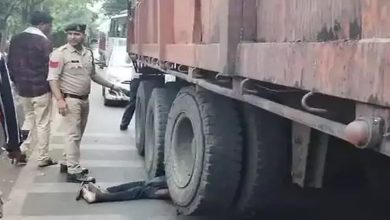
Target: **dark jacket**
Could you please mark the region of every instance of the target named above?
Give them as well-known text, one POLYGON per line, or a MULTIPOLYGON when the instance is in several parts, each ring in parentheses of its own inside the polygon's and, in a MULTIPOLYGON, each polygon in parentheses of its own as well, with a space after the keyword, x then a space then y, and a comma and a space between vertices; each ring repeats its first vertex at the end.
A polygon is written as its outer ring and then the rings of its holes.
POLYGON ((36 97, 45 94, 51 90, 47 81, 48 70, 49 56, 52 51, 52 46, 50 41, 42 36, 23 32, 13 37, 10 44, 8 59, 8 66, 10 73, 11 79, 15 84, 18 94, 23 97, 36 97))

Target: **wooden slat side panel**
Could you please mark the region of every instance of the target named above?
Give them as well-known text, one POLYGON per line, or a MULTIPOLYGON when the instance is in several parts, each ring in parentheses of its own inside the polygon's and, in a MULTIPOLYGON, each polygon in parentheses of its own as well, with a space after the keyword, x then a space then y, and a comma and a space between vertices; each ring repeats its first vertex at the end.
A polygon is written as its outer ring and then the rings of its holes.
POLYGON ((157 41, 157 16, 157 2, 154 0, 145 0, 145 2, 147 10, 146 9, 147 15, 146 24, 147 24, 145 28, 147 33, 146 36, 146 43, 156 43, 157 41))
POLYGON ((218 43, 219 41, 219 15, 221 4, 222 4, 227 0, 201 0, 201 8, 202 30, 202 42, 207 44, 210 43, 218 43))
POLYGON ((160 57, 159 56, 159 45, 157 44, 143 44, 142 46, 142 50, 140 53, 138 50, 138 45, 132 44, 134 45, 130 45, 129 50, 129 52, 134 54, 151 57, 156 58, 160 57))
POLYGON ((243 9, 244 5, 242 0, 226 0, 219 6, 220 14, 219 22, 220 34, 219 40, 220 48, 220 52, 219 50, 220 58, 219 63, 220 67, 219 72, 225 75, 232 75, 236 74, 235 67, 237 60, 237 47, 241 40, 242 29, 243 21, 243 9))
MULTIPOLYGON (((214 61, 219 59, 219 44, 209 44, 205 45, 195 44, 166 44, 164 49, 165 53, 165 60, 170 62, 208 70, 218 72, 219 67, 217 62, 214 61)), ((158 58, 159 54, 159 45, 155 44, 143 44, 143 50, 142 54, 138 53, 138 45, 130 45, 129 50, 130 53, 156 58, 158 58)))
POLYGON ((390 0, 363 0, 363 38, 390 38, 390 0))
POLYGON ((285 42, 306 41, 310 42, 335 40, 340 39, 359 39, 361 36, 361 0, 257 0, 258 17, 257 22, 257 40, 260 42, 285 42))
POLYGON ((199 68, 217 72, 219 67, 217 62, 214 61, 219 59, 219 45, 217 44, 198 45, 194 44, 171 44, 166 46, 166 59, 172 62, 193 67, 197 67, 199 68))
POLYGON ((257 0, 244 0, 243 3, 243 12, 244 10, 243 17, 243 22, 242 26, 243 30, 242 35, 243 33, 242 40, 245 41, 249 41, 254 42, 256 41, 257 33, 257 0))
POLYGON ((153 37, 152 43, 157 43, 158 41, 158 1, 153 1, 153 33, 152 37, 153 37))
POLYGON ((175 0, 174 3, 174 31, 175 43, 181 44, 186 43, 192 43, 193 41, 193 32, 195 17, 195 0, 175 0))
POLYGON ((157 57, 161 60, 165 60, 166 46, 164 45, 174 43, 174 0, 165 0, 163 1, 158 1, 158 34, 159 56, 157 57))
POLYGON ((295 87, 307 90, 315 90, 325 94, 353 100, 386 106, 390 106, 390 77, 386 74, 390 72, 390 41, 384 42, 362 42, 354 41, 343 43, 338 42, 330 43, 271 43, 241 44, 239 48, 239 57, 240 62, 237 65, 237 69, 241 76, 291 87, 295 87))

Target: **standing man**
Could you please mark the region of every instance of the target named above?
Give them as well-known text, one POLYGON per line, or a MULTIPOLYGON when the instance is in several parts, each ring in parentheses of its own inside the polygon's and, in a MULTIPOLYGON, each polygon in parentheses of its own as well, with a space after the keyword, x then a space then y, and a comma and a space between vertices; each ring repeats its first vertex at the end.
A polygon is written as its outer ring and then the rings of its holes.
POLYGON ((139 85, 140 79, 138 78, 134 78, 130 83, 130 90, 129 94, 130 98, 128 105, 126 106, 124 114, 123 114, 120 126, 120 130, 127 130, 133 116, 136 106, 136 100, 137 92, 139 85))
POLYGON ((30 21, 32 26, 28 28, 21 33, 12 38, 9 49, 8 64, 11 79, 14 83, 18 94, 21 98, 24 114, 29 117, 31 116, 33 125, 26 140, 21 147, 22 152, 24 153, 31 149, 30 143, 36 143, 39 150, 38 167, 44 167, 56 164, 49 156, 50 121, 51 117, 51 94, 49 85, 46 80, 48 73, 49 56, 52 50, 52 46, 47 36, 51 33, 53 19, 49 14, 42 12, 33 12, 30 21), (37 135, 33 135, 35 132, 37 135))
POLYGON ((54 51, 50 59, 48 79, 52 91, 57 101, 58 110, 62 117, 61 127, 65 130, 66 136, 65 151, 66 163, 61 165, 61 172, 67 172, 67 182, 95 182, 95 178, 91 177, 87 175, 88 171, 86 168, 82 168, 79 162, 80 156, 80 144, 86 125, 89 112, 89 104, 88 97, 90 92, 91 82, 91 78, 94 82, 117 91, 128 92, 102 78, 96 74, 92 51, 83 46, 85 36, 86 25, 82 24, 72 24, 66 27, 67 37, 68 43, 54 51))

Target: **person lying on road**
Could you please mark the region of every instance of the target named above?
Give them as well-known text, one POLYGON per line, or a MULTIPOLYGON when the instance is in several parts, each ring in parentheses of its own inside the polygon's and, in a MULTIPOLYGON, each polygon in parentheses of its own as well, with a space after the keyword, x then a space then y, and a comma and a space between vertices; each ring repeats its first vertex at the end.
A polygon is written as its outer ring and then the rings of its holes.
POLYGON ((153 199, 166 200, 170 199, 169 193, 165 176, 160 177, 156 177, 149 181, 140 181, 123 184, 116 186, 106 188, 108 189, 103 189, 96 185, 92 183, 84 184, 79 191, 76 200, 83 199, 90 204, 92 203, 105 202, 124 201, 144 199, 153 199))

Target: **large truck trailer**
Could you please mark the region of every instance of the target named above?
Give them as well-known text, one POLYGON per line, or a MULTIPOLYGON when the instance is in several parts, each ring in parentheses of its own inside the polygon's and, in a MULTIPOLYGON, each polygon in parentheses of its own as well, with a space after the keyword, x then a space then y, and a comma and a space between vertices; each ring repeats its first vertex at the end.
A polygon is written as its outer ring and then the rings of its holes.
POLYGON ((145 167, 149 176, 166 175, 172 199, 179 212, 185 215, 199 215, 213 213, 255 213, 266 205, 288 186, 293 185, 303 188, 327 189, 357 186, 366 188, 381 195, 388 195, 390 143, 390 37, 390 1, 384 0, 141 0, 129 5, 128 34, 128 52, 142 76, 137 95, 136 120, 136 143, 139 153, 145 156, 145 167), (175 82, 164 82, 164 75, 176 76, 175 82))

